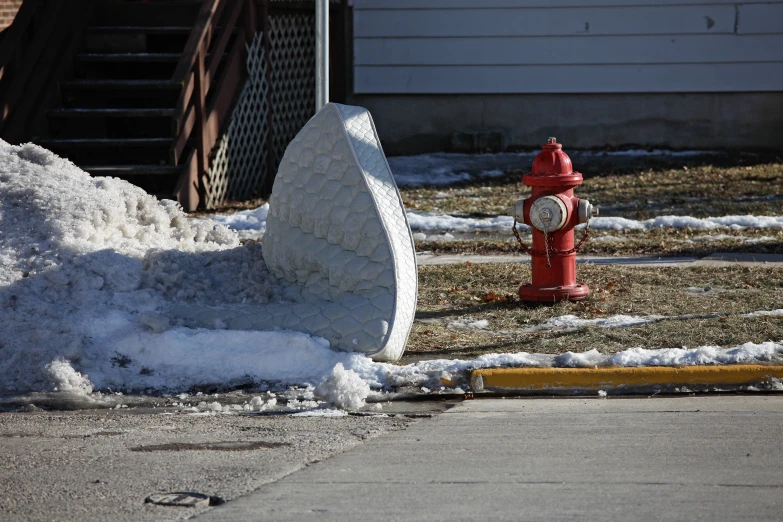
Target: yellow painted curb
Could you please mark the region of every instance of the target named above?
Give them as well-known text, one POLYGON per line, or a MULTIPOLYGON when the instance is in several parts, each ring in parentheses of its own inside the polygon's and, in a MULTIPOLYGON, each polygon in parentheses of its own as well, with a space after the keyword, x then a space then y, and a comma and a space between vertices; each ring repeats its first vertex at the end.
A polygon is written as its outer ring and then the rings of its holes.
POLYGON ((783 378, 783 366, 763 365, 728 365, 724 366, 648 367, 580 368, 502 368, 473 370, 471 377, 471 384, 474 390, 487 389, 540 390, 569 388, 580 389, 599 389, 617 387, 643 387, 659 385, 738 385, 768 381, 771 377, 783 378))

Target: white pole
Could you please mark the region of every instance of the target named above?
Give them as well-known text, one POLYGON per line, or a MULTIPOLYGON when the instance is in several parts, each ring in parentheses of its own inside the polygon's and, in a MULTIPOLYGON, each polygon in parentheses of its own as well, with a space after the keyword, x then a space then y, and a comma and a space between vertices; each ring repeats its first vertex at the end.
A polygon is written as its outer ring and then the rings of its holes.
POLYGON ((315 28, 316 38, 316 69, 315 73, 316 81, 315 89, 316 93, 316 113, 329 101, 329 0, 316 0, 315 28))

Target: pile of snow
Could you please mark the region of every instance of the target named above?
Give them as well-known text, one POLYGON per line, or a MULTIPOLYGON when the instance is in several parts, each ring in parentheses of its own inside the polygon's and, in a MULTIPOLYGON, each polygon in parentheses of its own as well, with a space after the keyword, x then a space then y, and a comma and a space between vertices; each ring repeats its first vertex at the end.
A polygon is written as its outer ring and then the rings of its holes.
POLYGON ((82 394, 87 394, 92 393, 93 387, 89 380, 83 375, 73 369, 69 362, 61 359, 55 359, 44 368, 52 380, 52 387, 54 391, 71 392, 82 394))
POLYGON ((324 399, 325 401, 341 408, 356 409, 363 407, 367 398, 370 393, 370 386, 354 371, 345 369, 342 363, 338 363, 333 369, 331 373, 321 381, 315 389, 315 395, 324 399))
POLYGON ((266 203, 256 208, 237 212, 229 214, 216 214, 211 216, 211 220, 217 223, 225 226, 237 232, 240 239, 257 239, 261 237, 266 230, 266 224, 269 211, 269 204, 266 203))
MULTIPOLYGON (((89 176, 69 162, 36 145, 11 146, 3 142, 0 146, 0 300, 4 312, 0 316, 0 392, 56 389, 60 390, 119 389, 169 388, 182 389, 201 382, 224 382, 225 369, 215 369, 221 349, 253 357, 257 345, 275 346, 282 351, 288 346, 321 349, 325 341, 287 332, 221 332, 190 330, 170 325, 163 313, 173 303, 191 302, 226 306, 236 303, 264 303, 280 299, 282 292, 275 279, 265 268, 259 245, 240 246, 236 233, 213 222, 189 219, 173 201, 160 201, 122 180, 89 176)), ((235 359, 233 373, 245 375, 244 365, 235 359)))

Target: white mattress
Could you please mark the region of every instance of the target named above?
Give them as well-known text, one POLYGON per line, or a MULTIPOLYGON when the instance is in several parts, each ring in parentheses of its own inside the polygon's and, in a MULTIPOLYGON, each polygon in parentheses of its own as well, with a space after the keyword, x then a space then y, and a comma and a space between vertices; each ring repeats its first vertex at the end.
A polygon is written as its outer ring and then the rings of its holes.
POLYGON ((271 304, 267 306, 236 307, 231 310, 181 306, 171 312, 177 317, 194 325, 212 327, 216 324, 235 329, 285 328, 325 337, 336 349, 363 352, 378 360, 397 360, 403 354, 415 313, 417 290, 417 276, 413 241, 402 203, 370 115, 366 109, 329 103, 309 121, 289 145, 282 160, 273 186, 266 232, 261 243, 267 268, 285 285, 285 294, 294 304, 271 304))

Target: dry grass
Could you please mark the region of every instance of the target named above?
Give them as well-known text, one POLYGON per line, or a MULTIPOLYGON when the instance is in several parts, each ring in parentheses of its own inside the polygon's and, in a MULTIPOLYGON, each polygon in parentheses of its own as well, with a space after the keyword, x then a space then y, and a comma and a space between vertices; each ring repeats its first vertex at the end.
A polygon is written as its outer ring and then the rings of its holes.
MULTIPOLYGON (((602 174, 586 177, 584 184, 576 189, 576 194, 601 207, 601 216, 618 216, 633 219, 645 219, 661 215, 688 215, 699 217, 739 214, 783 214, 783 163, 777 161, 752 165, 715 166, 711 165, 668 165, 654 169, 642 161, 617 173, 602 174)), ((473 215, 505 215, 516 200, 529 195, 530 189, 521 184, 520 177, 526 170, 508 171, 505 177, 468 186, 401 189, 406 208, 420 212, 473 215)))
POLYGON ((579 266, 579 278, 591 286, 591 295, 581 303, 562 302, 551 306, 528 306, 518 300, 516 290, 520 283, 530 280, 529 265, 489 264, 456 265, 419 267, 419 298, 416 319, 406 353, 406 361, 422 357, 470 357, 493 352, 524 352, 557 353, 595 349, 609 354, 630 347, 660 348, 709 345, 731 346, 743 343, 783 339, 783 317, 740 317, 743 313, 783 308, 783 269, 738 267, 724 268, 634 268, 615 266, 579 266), (570 314, 589 319, 622 314, 639 316, 658 315, 672 318, 647 325, 614 329, 590 327, 568 332, 558 331, 524 332, 530 327, 553 317, 570 314), (458 320, 488 320, 487 330, 456 330, 448 325, 458 320), (712 318, 674 318, 689 314, 721 314, 712 318))
MULTIPOLYGON (((618 159, 593 158, 583 171, 586 177, 584 184, 576 189, 577 196, 586 198, 601 208, 601 216, 615 216, 641 220, 662 215, 687 215, 698 217, 753 214, 758 215, 783 215, 783 163, 775 157, 716 157, 696 159, 638 159, 620 164, 618 159)), ((683 255, 702 256, 717 252, 783 253, 783 233, 779 230, 731 230, 704 231, 662 229, 647 231, 593 231, 592 239, 584 245, 583 253, 601 255, 683 255), (706 236, 721 236, 717 240, 706 236)), ((482 217, 507 214, 509 208, 518 198, 529 196, 530 190, 521 184, 520 177, 526 170, 508 171, 504 177, 464 186, 408 189, 401 190, 407 208, 418 212, 441 213, 482 217)), ((518 253, 519 248, 509 231, 460 235, 456 241, 417 241, 417 250, 447 253, 518 253)))

